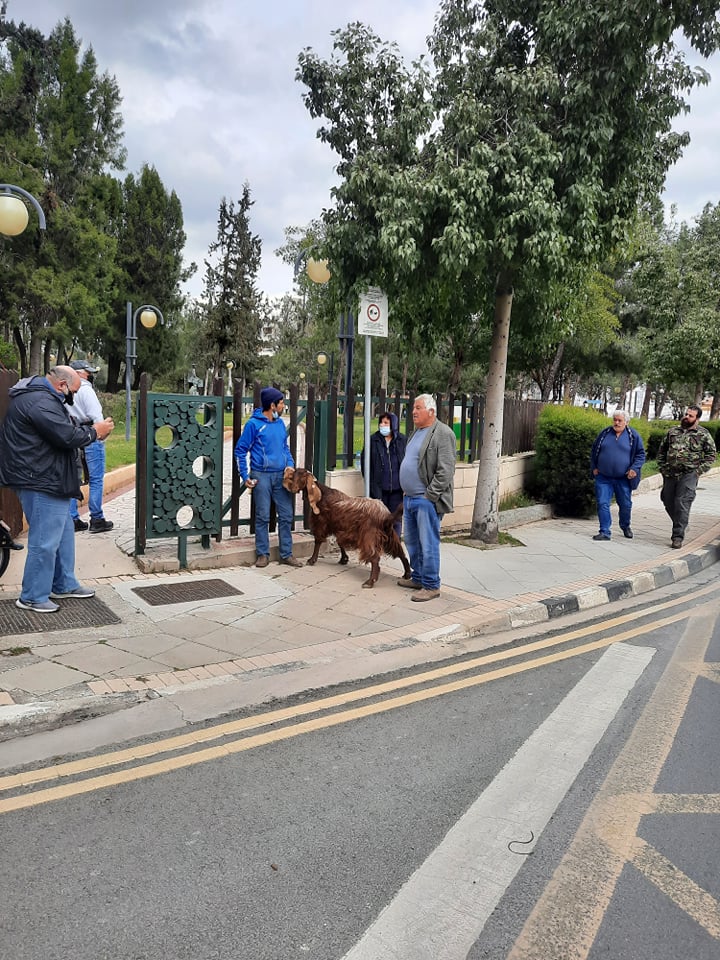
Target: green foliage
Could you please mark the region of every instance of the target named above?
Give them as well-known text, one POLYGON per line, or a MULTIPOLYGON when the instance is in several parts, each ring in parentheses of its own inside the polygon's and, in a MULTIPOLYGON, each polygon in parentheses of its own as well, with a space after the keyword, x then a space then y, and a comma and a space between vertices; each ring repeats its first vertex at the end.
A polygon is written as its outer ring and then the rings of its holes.
POLYGON ((589 516, 595 508, 594 486, 590 468, 590 456, 592 445, 599 432, 608 425, 608 419, 601 414, 575 407, 548 405, 542 411, 539 418, 536 439, 536 467, 532 490, 540 499, 550 503, 558 514, 572 516, 589 516))
POLYGON ((251 234, 249 215, 252 204, 249 185, 245 182, 239 203, 222 199, 219 211, 217 240, 211 246, 206 264, 201 342, 217 371, 230 359, 249 378, 256 368, 261 322, 261 302, 256 286, 256 277, 260 265, 261 243, 259 237, 251 234))
POLYGON ((5 340, 0 335, 0 363, 9 369, 16 369, 18 362, 18 355, 15 346, 5 340))
POLYGON ((646 456, 648 460, 656 460, 658 451, 661 443, 671 426, 677 425, 670 421, 655 421, 648 424, 649 428, 648 435, 646 442, 646 456))

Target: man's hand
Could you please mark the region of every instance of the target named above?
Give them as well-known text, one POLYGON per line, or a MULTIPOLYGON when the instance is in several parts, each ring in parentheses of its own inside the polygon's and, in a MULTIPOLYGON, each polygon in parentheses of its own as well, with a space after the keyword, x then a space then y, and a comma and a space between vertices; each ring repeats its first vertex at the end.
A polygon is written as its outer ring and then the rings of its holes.
POLYGON ((637 475, 636 471, 633 469, 628 470, 628 471, 626 475, 628 479, 634 479, 637 475))
POLYGON ((115 425, 112 417, 106 417, 104 420, 93 423, 94 428, 98 439, 103 440, 113 431, 115 425))
POLYGON ((245 481, 245 486, 250 489, 252 489, 257 485, 258 481, 257 479, 249 479, 245 481))

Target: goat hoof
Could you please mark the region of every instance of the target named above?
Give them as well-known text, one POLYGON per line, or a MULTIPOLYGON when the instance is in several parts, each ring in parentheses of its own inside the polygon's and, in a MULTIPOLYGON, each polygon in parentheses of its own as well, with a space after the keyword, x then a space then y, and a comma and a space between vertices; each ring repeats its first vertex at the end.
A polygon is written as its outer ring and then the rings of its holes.
POLYGON ((316 561, 316 560, 311 557, 306 561, 306 565, 312 566, 315 565, 316 561))
POLYGON ((341 565, 347 565, 348 563, 348 558, 346 557, 342 558, 337 562, 341 565))
POLYGON ((364 588, 373 588, 374 586, 374 581, 370 580, 367 581, 362 584, 363 589, 364 588))

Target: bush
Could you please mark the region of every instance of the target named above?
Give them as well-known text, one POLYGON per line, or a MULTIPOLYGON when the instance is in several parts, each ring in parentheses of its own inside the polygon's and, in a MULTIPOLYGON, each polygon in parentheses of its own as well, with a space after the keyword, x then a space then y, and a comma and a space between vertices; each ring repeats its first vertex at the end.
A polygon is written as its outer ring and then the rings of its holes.
MULTIPOLYGON (((539 418, 536 439, 536 464, 533 492, 541 499, 552 504, 556 514, 570 516, 588 516, 595 511, 594 483, 591 475, 590 462, 591 448, 600 430, 611 425, 611 421, 603 414, 577 407, 548 405, 542 411, 539 418)), ((630 424, 640 435, 646 448, 651 430, 646 420, 632 420, 630 424)))

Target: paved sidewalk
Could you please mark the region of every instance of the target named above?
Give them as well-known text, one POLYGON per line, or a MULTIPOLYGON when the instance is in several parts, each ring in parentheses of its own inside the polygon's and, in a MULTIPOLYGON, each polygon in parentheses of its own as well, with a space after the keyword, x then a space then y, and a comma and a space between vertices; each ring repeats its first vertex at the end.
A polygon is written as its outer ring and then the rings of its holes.
MULTIPOLYGON (((712 564, 720 555, 720 473, 719 469, 702 478, 684 549, 670 550, 670 523, 660 503, 656 477, 647 479, 633 501, 633 541, 620 536, 614 507, 614 538, 609 542, 593 542, 597 520, 548 519, 511 529, 523 546, 481 549, 445 541, 441 548, 442 596, 427 603, 412 602, 412 592, 396 587, 402 565, 386 557, 375 589, 362 589, 367 570, 354 562, 341 567, 333 550, 320 558, 316 566, 293 569, 273 562, 263 570, 254 569, 254 542, 247 537, 224 541, 208 552, 194 545, 188 555, 206 569, 178 572, 176 540, 152 542, 145 563, 171 572, 143 572, 128 554, 134 543, 134 490, 106 499, 106 515, 116 523, 110 534, 77 534, 77 571, 81 580, 96 587, 97 597, 121 621, 107 626, 0 635, 0 739, 25 732, 30 721, 71 714, 82 717, 189 690, 222 692, 222 707, 229 711, 238 705, 236 680, 252 681, 254 703, 270 695, 267 678, 293 674, 295 691, 406 666, 408 650, 418 662, 459 653, 468 637, 484 637, 490 647, 493 635, 515 627, 538 623, 667 585, 712 564), (162 586, 190 589, 218 587, 233 595, 152 605, 136 590, 162 586)), ((17 552, 0 584, 0 601, 14 599, 19 593, 24 554, 17 552)), ((312 541, 303 534, 296 536, 296 555, 309 556, 312 541)))

